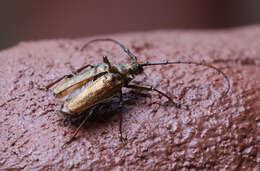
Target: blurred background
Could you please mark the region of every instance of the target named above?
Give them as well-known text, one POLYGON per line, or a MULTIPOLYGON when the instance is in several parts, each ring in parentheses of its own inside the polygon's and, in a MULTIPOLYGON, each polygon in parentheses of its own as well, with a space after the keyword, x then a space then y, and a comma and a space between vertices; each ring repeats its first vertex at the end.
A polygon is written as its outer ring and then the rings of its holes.
POLYGON ((116 33, 121 32, 144 31, 160 29, 218 29, 248 25, 256 24, 260 23, 260 0, 198 0, 194 1, 188 0, 125 0, 112 0, 100 1, 80 0, 70 1, 46 0, 42 1, 30 0, 23 1, 19 0, 2 0, 0 3, 0 50, 14 45, 21 41, 26 40, 52 39, 57 38, 74 38, 90 36, 100 34, 116 33))

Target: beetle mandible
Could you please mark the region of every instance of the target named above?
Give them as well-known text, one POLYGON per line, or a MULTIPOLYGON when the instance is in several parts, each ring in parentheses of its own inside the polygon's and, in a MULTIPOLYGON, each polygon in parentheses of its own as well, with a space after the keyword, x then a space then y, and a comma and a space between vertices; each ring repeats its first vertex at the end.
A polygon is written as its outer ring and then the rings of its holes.
MULTIPOLYGON (((227 89, 224 94, 225 97, 230 89, 230 83, 228 78, 222 71, 215 67, 209 64, 189 61, 181 61, 145 62, 138 62, 136 57, 131 51, 118 41, 112 39, 106 38, 104 39, 95 39, 85 44, 81 49, 81 51, 85 49, 88 45, 94 42, 103 41, 113 42, 121 47, 124 51, 131 59, 132 61, 126 64, 121 64, 111 65, 111 64, 106 56, 103 57, 103 63, 96 65, 96 66, 88 64, 78 69, 73 71, 73 74, 66 75, 58 79, 45 87, 48 89, 57 83, 67 77, 67 80, 61 84, 54 88, 54 96, 62 101, 63 105, 61 106, 60 113, 67 115, 73 116, 77 116, 86 110, 90 109, 89 113, 83 120, 80 125, 74 133, 69 142, 74 138, 75 138, 79 130, 85 123, 88 119, 94 112, 95 106, 108 100, 119 93, 120 97, 120 106, 123 102, 122 97, 122 87, 146 90, 150 91, 154 91, 165 97, 173 104, 178 108, 183 108, 188 109, 187 106, 174 102, 169 96, 159 90, 148 85, 128 84, 134 79, 136 75, 143 73, 143 67, 148 66, 157 65, 180 64, 189 64, 205 66, 213 69, 224 76, 228 84, 227 89), (79 73, 88 67, 92 68, 82 73, 79 73)), ((120 140, 124 140, 123 139, 121 131, 121 126, 122 118, 121 116, 120 125, 120 140)))

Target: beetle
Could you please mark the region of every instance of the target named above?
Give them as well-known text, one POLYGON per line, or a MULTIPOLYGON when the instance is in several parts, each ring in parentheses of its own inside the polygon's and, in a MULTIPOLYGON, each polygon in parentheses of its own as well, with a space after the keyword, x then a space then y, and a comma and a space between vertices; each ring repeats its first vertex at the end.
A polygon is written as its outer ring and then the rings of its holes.
MULTIPOLYGON (((124 51, 131 59, 132 61, 126 64, 119 64, 111 65, 111 64, 106 56, 103 56, 103 63, 96 65, 96 66, 88 64, 76 70, 72 69, 72 74, 66 75, 60 78, 46 86, 47 90, 48 89, 65 78, 67 78, 65 82, 62 83, 55 87, 53 91, 55 97, 63 102, 63 105, 61 106, 60 113, 64 115, 78 116, 88 109, 91 109, 73 135, 69 142, 74 138, 75 138, 79 130, 93 113, 96 106, 98 104, 104 103, 113 97, 118 94, 120 95, 120 107, 123 103, 122 96, 122 87, 146 90, 150 91, 154 91, 167 98, 175 107, 179 108, 183 108, 189 110, 187 106, 174 102, 170 97, 161 91, 151 86, 147 85, 143 85, 129 84, 135 77, 137 75, 143 73, 143 67, 148 66, 157 65, 180 64, 189 64, 205 66, 211 68, 215 70, 219 73, 223 75, 226 80, 228 84, 227 89, 225 92, 224 96, 226 96, 230 89, 230 83, 228 78, 222 71, 215 67, 209 64, 189 61, 179 61, 145 62, 141 62, 137 61, 137 57, 127 48, 119 42, 112 39, 106 38, 104 39, 95 39, 85 44, 79 51, 82 51, 90 44, 94 42, 103 41, 111 42, 116 44, 120 46, 124 51), (80 72, 89 67, 92 68, 82 73, 80 72)), ((121 131, 121 127, 122 117, 120 123, 120 135, 120 140, 124 140, 123 139, 121 131)))

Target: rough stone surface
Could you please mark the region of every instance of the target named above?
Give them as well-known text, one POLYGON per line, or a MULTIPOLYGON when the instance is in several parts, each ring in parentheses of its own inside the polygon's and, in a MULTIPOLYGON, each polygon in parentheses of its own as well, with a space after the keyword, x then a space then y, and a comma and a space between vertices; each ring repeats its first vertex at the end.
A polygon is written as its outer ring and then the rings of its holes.
POLYGON ((102 55, 107 55, 112 63, 126 63, 129 59, 120 48, 110 43, 97 43, 90 46, 82 52, 78 50, 85 42, 96 37, 77 40, 47 40, 35 42, 23 42, 13 47, 0 52, 0 140, 0 169, 7 169, 43 170, 56 169, 76 170, 81 169, 121 169, 125 168, 132 170, 184 169, 231 170, 259 170, 260 156, 260 53, 260 25, 251 27, 216 31, 178 31, 174 30, 108 35, 102 36, 116 39, 123 43, 135 53, 140 61, 182 60, 205 61, 219 68, 228 75, 231 83, 231 90, 227 97, 222 97, 226 87, 226 83, 221 75, 211 69, 190 65, 174 65, 146 67, 145 74, 136 77, 133 83, 149 84, 165 92, 177 101, 190 107, 189 111, 177 109, 163 97, 153 92, 149 92, 124 89, 124 105, 122 109, 118 105, 118 98, 107 104, 101 105, 93 117, 78 134, 78 138, 63 149, 62 145, 70 138, 80 121, 65 122, 64 118, 58 115, 60 105, 53 96, 51 90, 45 91, 37 89, 36 84, 43 86, 62 76, 71 72, 67 62, 78 68, 87 63, 95 64, 102 63, 102 55), (121 114, 123 118, 123 135, 128 138, 125 145, 120 142, 118 136, 118 126, 121 114))

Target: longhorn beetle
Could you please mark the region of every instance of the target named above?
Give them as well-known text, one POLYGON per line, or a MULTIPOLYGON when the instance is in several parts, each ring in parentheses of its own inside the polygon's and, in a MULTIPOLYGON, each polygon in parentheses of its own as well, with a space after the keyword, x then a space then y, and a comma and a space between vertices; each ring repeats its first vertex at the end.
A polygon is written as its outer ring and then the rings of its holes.
MULTIPOLYGON (((129 84, 131 80, 133 80, 135 76, 143 72, 143 67, 148 66, 157 65, 180 64, 191 64, 205 66, 213 69, 224 76, 228 84, 227 90, 225 92, 224 96, 226 96, 229 91, 230 87, 230 83, 228 77, 220 70, 214 66, 203 63, 188 61, 182 61, 146 62, 141 62, 137 61, 137 57, 127 48, 124 45, 117 41, 112 39, 95 39, 85 44, 81 49, 82 52, 90 43, 101 41, 106 41, 114 43, 120 46, 124 51, 132 60, 130 63, 125 64, 121 64, 111 65, 107 57, 105 55, 103 58, 103 63, 99 64, 95 66, 90 64, 84 66, 76 70, 71 71, 73 74, 66 75, 58 79, 45 87, 48 89, 63 79, 67 77, 67 80, 61 84, 54 88, 54 96, 64 102, 62 106, 61 105, 60 113, 66 115, 75 116, 79 116, 83 112, 88 109, 90 109, 88 114, 81 123, 69 141, 70 142, 75 138, 78 132, 88 119, 94 112, 96 105, 104 102, 108 100, 117 94, 121 95, 120 96, 120 106, 123 103, 122 98, 122 87, 152 91, 154 91, 167 98, 176 108, 180 108, 184 107, 188 109, 185 105, 182 105, 173 101, 169 96, 157 89, 150 86, 139 85, 129 84), (92 68, 82 73, 79 73, 88 67, 92 68)), ((122 123, 122 116, 121 116, 119 129, 120 133, 120 140, 123 140, 121 127, 122 123)))

